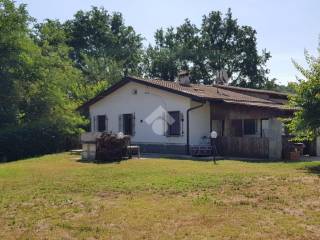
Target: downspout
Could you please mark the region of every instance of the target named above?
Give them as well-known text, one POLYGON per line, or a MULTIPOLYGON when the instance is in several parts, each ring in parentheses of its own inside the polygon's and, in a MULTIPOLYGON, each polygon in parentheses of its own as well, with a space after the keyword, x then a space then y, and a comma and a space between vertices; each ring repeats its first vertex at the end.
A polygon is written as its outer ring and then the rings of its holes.
POLYGON ((188 109, 187 110, 187 153, 189 156, 190 152, 190 141, 189 137, 190 133, 189 124, 190 126, 189 114, 190 112, 196 109, 203 107, 205 103, 201 103, 201 104, 194 107, 192 107, 188 109))

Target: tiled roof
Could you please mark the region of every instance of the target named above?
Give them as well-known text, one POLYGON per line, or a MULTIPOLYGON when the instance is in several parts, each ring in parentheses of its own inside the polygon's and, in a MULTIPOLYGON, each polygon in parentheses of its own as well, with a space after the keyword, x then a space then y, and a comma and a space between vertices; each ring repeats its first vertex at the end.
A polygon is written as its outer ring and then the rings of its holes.
POLYGON ((248 89, 217 85, 206 85, 198 84, 182 85, 176 82, 167 81, 155 79, 144 79, 136 77, 126 77, 121 81, 103 92, 83 105, 82 107, 89 106, 128 82, 132 81, 138 83, 157 88, 174 93, 192 98, 196 100, 211 101, 219 101, 232 104, 237 104, 267 108, 271 108, 281 110, 287 110, 291 111, 295 110, 290 108, 286 105, 287 101, 287 94, 262 90, 248 89), (276 98, 281 98, 280 101, 276 98))
POLYGON ((233 101, 225 100, 224 102, 232 104, 236 104, 249 106, 256 107, 265 108, 278 109, 280 110, 293 112, 294 111, 298 109, 293 108, 288 105, 282 104, 271 103, 253 102, 245 102, 233 101))
POLYGON ((216 84, 215 86, 211 85, 194 84, 186 85, 182 85, 176 82, 167 81, 161 80, 143 79, 134 77, 135 81, 138 82, 151 84, 156 86, 160 86, 169 89, 174 90, 194 96, 199 98, 203 98, 205 100, 229 100, 245 102, 257 102, 270 103, 274 103, 273 101, 248 95, 219 87, 216 84))
POLYGON ((160 86, 169 90, 177 91, 183 93, 190 95, 190 97, 195 96, 193 97, 211 101, 220 100, 226 103, 243 105, 259 107, 266 108, 270 108, 282 110, 294 111, 295 109, 291 108, 286 104, 288 95, 284 93, 280 93, 272 91, 267 90, 263 90, 249 89, 227 86, 217 85, 206 85, 198 84, 182 85, 176 82, 173 82, 161 80, 146 79, 138 78, 134 77, 136 82, 146 83, 149 85, 153 85, 156 87, 160 86), (273 99, 274 96, 280 96, 282 100, 277 99, 273 99), (255 96, 250 95, 245 93, 249 93, 254 92, 255 96), (270 98, 266 99, 266 95, 270 96, 270 98))
POLYGON ((281 96, 285 97, 289 95, 286 93, 274 91, 268 90, 257 89, 247 88, 231 86, 221 85, 213 85, 215 86, 219 86, 221 88, 238 91, 245 92, 249 93, 266 94, 273 96, 281 96))

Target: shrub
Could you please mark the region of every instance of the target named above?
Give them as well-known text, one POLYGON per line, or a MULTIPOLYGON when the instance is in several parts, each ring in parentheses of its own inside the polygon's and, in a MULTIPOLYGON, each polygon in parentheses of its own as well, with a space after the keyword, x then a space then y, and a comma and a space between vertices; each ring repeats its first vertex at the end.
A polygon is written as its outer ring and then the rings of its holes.
POLYGON ((44 124, 38 125, 28 125, 19 127, 3 129, 0 132, 0 161, 10 161, 30 157, 37 156, 45 154, 65 151, 78 146, 79 144, 79 138, 76 136, 70 136, 63 133, 59 131, 56 127, 44 124))
POLYGON ((109 133, 103 133, 99 139, 97 139, 97 143, 96 158, 98 162, 108 162, 117 161, 121 160, 128 155, 128 151, 127 148, 130 142, 130 138, 129 136, 125 136, 119 137, 118 135, 109 133))

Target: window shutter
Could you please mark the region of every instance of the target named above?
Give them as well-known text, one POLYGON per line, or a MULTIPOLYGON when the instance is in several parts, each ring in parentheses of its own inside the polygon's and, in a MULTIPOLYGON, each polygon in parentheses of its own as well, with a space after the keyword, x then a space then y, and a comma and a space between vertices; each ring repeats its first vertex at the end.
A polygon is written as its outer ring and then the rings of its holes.
POLYGON ((135 119, 136 121, 135 113, 133 113, 132 116, 132 122, 131 120, 132 124, 132 136, 136 135, 135 134, 135 119))
POLYGON ((105 132, 108 132, 108 117, 109 116, 105 115, 105 132))
POLYGON ((93 119, 93 132, 96 132, 96 116, 94 116, 93 119))
POLYGON ((177 122, 176 129, 175 129, 179 136, 180 135, 181 137, 181 113, 179 112, 177 112, 177 116, 176 119, 177 117, 177 122))
POLYGON ((184 136, 184 117, 182 112, 180 112, 180 116, 181 128, 181 136, 184 136))
POLYGON ((119 132, 123 132, 123 114, 120 114, 119 117, 119 132))
POLYGON ((169 130, 168 125, 167 118, 167 114, 168 113, 164 112, 161 114, 163 115, 162 118, 163 126, 164 136, 168 136, 169 135, 168 128, 169 130))
POLYGON ((181 136, 181 130, 182 132, 181 123, 181 113, 178 111, 171 111, 170 113, 169 111, 169 116, 174 119, 174 122, 169 125, 168 126, 168 131, 167 129, 168 134, 166 135, 171 136, 181 136))

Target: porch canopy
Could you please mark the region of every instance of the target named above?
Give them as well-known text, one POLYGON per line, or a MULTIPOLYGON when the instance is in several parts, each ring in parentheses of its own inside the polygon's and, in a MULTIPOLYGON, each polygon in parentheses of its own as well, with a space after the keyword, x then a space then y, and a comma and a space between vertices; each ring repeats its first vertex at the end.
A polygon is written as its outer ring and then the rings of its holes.
POLYGON ((218 134, 217 142, 216 143, 219 154, 229 156, 233 156, 255 158, 279 158, 282 151, 282 142, 283 127, 281 122, 277 118, 281 117, 282 118, 292 116, 293 111, 282 104, 277 104, 253 102, 227 101, 222 102, 210 102, 210 114, 211 122, 210 130, 215 130, 218 134))

